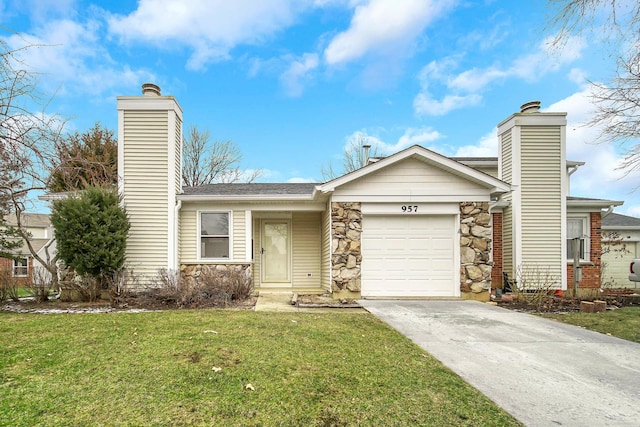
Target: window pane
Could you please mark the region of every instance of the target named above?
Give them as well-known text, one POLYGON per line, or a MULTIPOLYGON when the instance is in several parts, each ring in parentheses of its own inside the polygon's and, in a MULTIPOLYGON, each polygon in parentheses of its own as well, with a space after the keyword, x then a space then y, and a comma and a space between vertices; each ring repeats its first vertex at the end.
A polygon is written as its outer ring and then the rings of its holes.
POLYGON ((229 237, 201 237, 201 258, 229 258, 229 237))
MULTIPOLYGON (((573 239, 567 239, 567 259, 572 260, 574 256, 573 253, 573 239)), ((585 259, 585 239, 580 239, 580 249, 579 258, 581 259, 585 259)))
POLYGON ((228 213, 201 213, 201 236, 228 236, 229 224, 229 217, 228 213))
POLYGON ((584 234, 583 227, 583 219, 567 219, 567 239, 570 239, 578 237, 583 237, 585 233, 584 234))
POLYGON ((14 259, 13 262, 13 276, 27 276, 28 274, 28 258, 21 258, 19 259, 14 259))

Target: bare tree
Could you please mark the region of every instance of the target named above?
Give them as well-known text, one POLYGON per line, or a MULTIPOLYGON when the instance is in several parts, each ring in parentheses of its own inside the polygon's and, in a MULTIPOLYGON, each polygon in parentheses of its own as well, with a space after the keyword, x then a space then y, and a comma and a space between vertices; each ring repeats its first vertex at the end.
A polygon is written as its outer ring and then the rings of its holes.
POLYGON ((370 158, 379 156, 379 148, 377 144, 372 144, 370 138, 365 134, 359 131, 350 141, 344 149, 342 161, 342 170, 337 174, 332 163, 322 167, 321 172, 325 180, 330 180, 342 175, 359 169, 367 164, 370 158))
POLYGON ((46 247, 44 259, 37 253, 30 241, 30 236, 23 221, 23 214, 31 207, 30 203, 38 192, 46 190, 47 182, 55 155, 55 145, 59 138, 64 123, 56 116, 47 114, 45 110, 49 100, 38 91, 36 75, 20 59, 20 55, 23 51, 37 46, 27 44, 20 49, 11 49, 4 39, 0 39, 0 157, 3 161, 0 165, 0 199, 4 202, 6 210, 15 214, 16 222, 14 229, 19 237, 23 239, 31 255, 50 272, 54 281, 57 277, 56 259, 49 254, 46 247))
POLYGON ((553 43, 557 46, 563 46, 571 36, 590 32, 607 42, 607 55, 616 58, 615 77, 605 83, 593 83, 592 100, 596 111, 588 124, 601 127, 600 139, 604 142, 612 142, 627 146, 626 154, 620 168, 627 173, 640 170, 640 145, 636 142, 640 135, 640 2, 623 0, 547 0, 553 12, 550 22, 550 27, 558 31, 553 43))
POLYGON ((182 178, 184 186, 196 186, 217 183, 252 182, 262 175, 262 170, 251 170, 241 169, 239 165, 242 159, 242 155, 238 146, 231 141, 212 141, 209 130, 200 130, 195 126, 191 126, 183 143, 183 163, 182 178))

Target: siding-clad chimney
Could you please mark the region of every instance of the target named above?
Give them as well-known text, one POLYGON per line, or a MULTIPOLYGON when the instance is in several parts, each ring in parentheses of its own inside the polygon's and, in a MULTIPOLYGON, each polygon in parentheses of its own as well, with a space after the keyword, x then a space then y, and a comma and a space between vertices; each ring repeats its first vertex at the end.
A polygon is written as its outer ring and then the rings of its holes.
POLYGON ((127 243, 126 262, 143 284, 152 281, 159 269, 177 269, 176 212, 176 196, 181 190, 182 109, 172 96, 162 96, 159 86, 148 82, 142 86, 142 96, 125 96, 117 98, 118 120, 118 163, 119 187, 131 222, 131 226, 127 243))
POLYGON ((566 290, 566 199, 568 188, 566 173, 566 113, 540 112, 540 101, 533 101, 522 105, 520 112, 512 115, 498 125, 499 149, 499 178, 513 185, 514 191, 505 197, 511 204, 503 212, 503 270, 520 281, 519 276, 525 272, 536 271, 547 277, 553 277, 562 288, 566 290))

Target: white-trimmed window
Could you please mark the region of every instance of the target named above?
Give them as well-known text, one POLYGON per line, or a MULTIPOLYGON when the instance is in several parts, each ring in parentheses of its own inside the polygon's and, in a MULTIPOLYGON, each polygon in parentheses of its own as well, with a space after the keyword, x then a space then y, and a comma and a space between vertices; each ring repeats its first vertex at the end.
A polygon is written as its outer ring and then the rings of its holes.
POLYGON ((230 247, 231 240, 230 231, 230 212, 200 212, 200 259, 230 259, 230 247))
POLYGON ((28 258, 17 258, 13 259, 13 263, 12 274, 13 277, 28 277, 29 272, 28 270, 29 262, 28 258))
POLYGON ((580 252, 579 257, 581 261, 588 261, 590 252, 590 239, 587 233, 589 229, 589 221, 588 217, 583 216, 567 217, 567 260, 571 262, 574 258, 573 243, 573 238, 580 238, 580 252))

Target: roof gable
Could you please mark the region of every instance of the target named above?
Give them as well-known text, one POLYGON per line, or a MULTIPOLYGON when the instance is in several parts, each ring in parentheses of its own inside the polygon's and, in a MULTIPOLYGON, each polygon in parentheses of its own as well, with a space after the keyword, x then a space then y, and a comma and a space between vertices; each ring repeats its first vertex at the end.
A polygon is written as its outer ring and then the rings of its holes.
POLYGON ((510 185, 496 178, 447 157, 441 155, 418 145, 415 145, 411 147, 352 172, 344 175, 319 186, 318 189, 323 192, 332 192, 339 188, 347 185, 363 178, 374 175, 382 171, 393 167, 408 159, 413 159, 440 170, 447 174, 454 175, 464 181, 466 181, 490 190, 492 195, 498 195, 511 191, 510 185))

